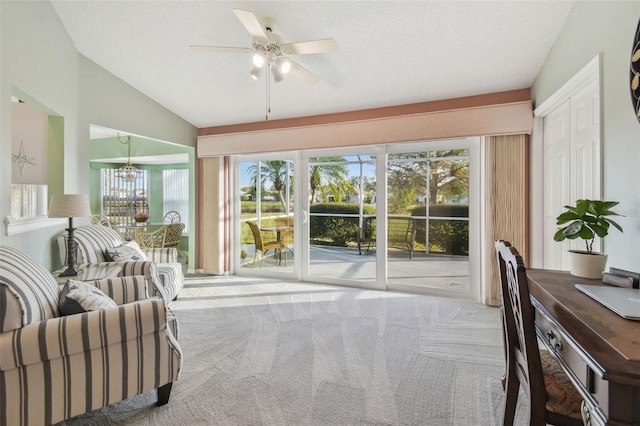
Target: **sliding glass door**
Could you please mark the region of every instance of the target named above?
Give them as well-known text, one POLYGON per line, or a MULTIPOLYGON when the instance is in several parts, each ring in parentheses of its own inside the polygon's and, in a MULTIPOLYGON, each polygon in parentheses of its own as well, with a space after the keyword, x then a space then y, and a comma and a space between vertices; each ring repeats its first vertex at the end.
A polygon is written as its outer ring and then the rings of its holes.
POLYGON ((381 288, 379 283, 375 250, 371 250, 370 240, 365 241, 363 231, 365 225, 370 219, 376 217, 377 177, 376 156, 372 149, 361 151, 352 151, 308 153, 305 169, 308 173, 308 189, 309 195, 306 208, 308 219, 308 236, 307 240, 309 260, 306 270, 306 280, 339 283, 377 288, 381 288))
POLYGON ((236 221, 235 246, 239 246, 235 258, 236 270, 269 275, 294 275, 296 262, 294 241, 295 237, 294 216, 295 209, 294 182, 295 177, 294 170, 295 155, 289 153, 275 156, 262 155, 255 157, 245 157, 236 159, 236 199, 234 205, 236 221))
POLYGON ((465 293, 471 293, 469 256, 470 218, 470 147, 459 146, 452 149, 438 149, 427 145, 415 151, 407 151, 407 146, 400 152, 389 153, 387 159, 387 282, 389 286, 400 288, 418 288, 465 293))
POLYGON ((235 163, 238 183, 236 206, 238 255, 234 270, 239 273, 280 276, 300 280, 381 289, 390 289, 477 298, 479 293, 479 207, 478 138, 334 150, 312 151, 238 158, 235 163))

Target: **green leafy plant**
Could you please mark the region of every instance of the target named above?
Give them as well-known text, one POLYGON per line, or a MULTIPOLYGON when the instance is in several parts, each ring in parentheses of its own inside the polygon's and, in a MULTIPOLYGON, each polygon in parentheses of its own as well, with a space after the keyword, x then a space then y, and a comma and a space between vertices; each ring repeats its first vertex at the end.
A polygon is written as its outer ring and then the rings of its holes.
POLYGON ((557 217, 557 225, 565 225, 558 229, 554 236, 554 240, 560 242, 566 239, 574 240, 580 238, 585 240, 586 248, 587 253, 591 254, 594 240, 596 236, 603 238, 608 235, 610 224, 623 233, 622 227, 607 216, 623 216, 611 210, 611 208, 619 204, 619 202, 582 199, 576 201, 576 206, 564 206, 567 210, 557 217))

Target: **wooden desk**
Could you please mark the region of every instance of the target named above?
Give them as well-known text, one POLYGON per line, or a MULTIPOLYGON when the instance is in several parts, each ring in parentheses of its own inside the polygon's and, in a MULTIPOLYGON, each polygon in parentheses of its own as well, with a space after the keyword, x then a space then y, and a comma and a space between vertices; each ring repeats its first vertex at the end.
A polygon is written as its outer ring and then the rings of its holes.
POLYGON ((527 273, 532 301, 536 312, 536 330, 540 339, 555 356, 585 399, 585 412, 592 425, 640 425, 640 322, 624 319, 575 288, 574 283, 603 284, 598 280, 591 280, 575 277, 566 272, 530 269, 527 273))

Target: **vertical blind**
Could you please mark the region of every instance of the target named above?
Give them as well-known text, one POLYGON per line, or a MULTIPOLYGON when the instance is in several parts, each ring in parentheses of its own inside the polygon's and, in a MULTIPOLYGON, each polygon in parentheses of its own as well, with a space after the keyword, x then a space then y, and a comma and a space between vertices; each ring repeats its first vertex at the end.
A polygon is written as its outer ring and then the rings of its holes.
POLYGON ((138 170, 136 179, 132 182, 128 182, 123 179, 118 169, 100 169, 101 181, 101 207, 102 215, 108 217, 111 223, 117 225, 135 225, 134 216, 139 213, 149 213, 148 200, 148 171, 144 170, 138 170))
POLYGON ((181 220, 185 225, 184 233, 188 233, 189 229, 189 169, 171 169, 167 170, 163 170, 163 215, 170 211, 176 211, 181 215, 181 220))
POLYGON ((528 264, 529 195, 528 191, 529 177, 528 160, 528 135, 523 135, 492 136, 486 139, 486 151, 487 191, 488 195, 486 228, 487 234, 486 258, 488 262, 489 279, 485 283, 485 303, 494 306, 500 306, 500 280, 494 242, 496 240, 505 240, 510 242, 512 246, 516 248, 524 260, 525 264, 528 264))

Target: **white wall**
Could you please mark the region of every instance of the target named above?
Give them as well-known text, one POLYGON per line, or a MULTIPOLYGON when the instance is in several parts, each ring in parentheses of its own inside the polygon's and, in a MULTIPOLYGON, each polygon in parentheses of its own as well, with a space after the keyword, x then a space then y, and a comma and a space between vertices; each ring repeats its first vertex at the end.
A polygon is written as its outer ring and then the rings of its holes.
POLYGON ((604 242, 604 249, 609 255, 608 265, 640 271, 640 125, 634 116, 629 89, 629 67, 633 37, 640 18, 640 1, 600 1, 594 2, 578 1, 538 75, 532 89, 534 108, 542 103, 599 53, 602 57, 602 75, 601 111, 603 175, 603 199, 620 201, 618 212, 627 216, 618 220, 624 229, 623 235, 613 229, 604 242))
MULTIPOLYGON (((162 140, 194 147, 196 143, 197 129, 96 65, 78 53, 54 11, 49 1, 0 1, 0 220, 4 221, 10 210, 11 159, 11 94, 14 87, 27 94, 49 110, 64 117, 64 157, 59 172, 64 174, 64 191, 68 193, 89 193, 89 123, 98 124, 162 140)), ((32 255, 49 267, 57 265, 54 259, 55 237, 64 229, 56 226, 42 230, 7 236, 3 229, 0 233, 0 244, 13 246, 32 255)))

